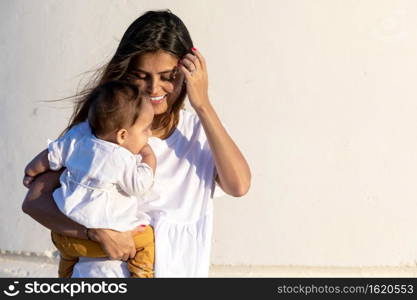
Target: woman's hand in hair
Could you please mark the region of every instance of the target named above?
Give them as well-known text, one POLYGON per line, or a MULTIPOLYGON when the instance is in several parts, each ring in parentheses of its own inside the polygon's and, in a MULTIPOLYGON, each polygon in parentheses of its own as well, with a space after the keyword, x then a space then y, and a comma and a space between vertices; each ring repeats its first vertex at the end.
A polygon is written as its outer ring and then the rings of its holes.
POLYGON ((135 242, 134 244, 133 236, 138 233, 144 231, 144 227, 138 227, 131 231, 121 232, 109 229, 100 229, 102 228, 89 229, 89 233, 88 236, 94 241, 100 243, 104 251, 110 259, 115 260, 119 260, 126 261, 130 258, 134 257, 136 253, 135 242))
POLYGON ((204 58, 201 54, 197 49, 193 48, 193 54, 187 54, 180 60, 179 64, 179 68, 185 77, 187 88, 187 92, 190 102, 194 109, 197 109, 203 107, 209 103, 208 92, 208 76, 206 63, 204 58))

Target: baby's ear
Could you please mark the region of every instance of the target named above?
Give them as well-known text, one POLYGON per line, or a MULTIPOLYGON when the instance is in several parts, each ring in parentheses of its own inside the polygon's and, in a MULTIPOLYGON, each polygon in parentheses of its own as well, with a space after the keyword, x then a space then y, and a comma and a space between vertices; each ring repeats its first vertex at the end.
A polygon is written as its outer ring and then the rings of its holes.
POLYGON ((123 129, 118 130, 116 136, 117 142, 119 145, 123 145, 125 142, 128 134, 127 130, 123 128, 123 129))

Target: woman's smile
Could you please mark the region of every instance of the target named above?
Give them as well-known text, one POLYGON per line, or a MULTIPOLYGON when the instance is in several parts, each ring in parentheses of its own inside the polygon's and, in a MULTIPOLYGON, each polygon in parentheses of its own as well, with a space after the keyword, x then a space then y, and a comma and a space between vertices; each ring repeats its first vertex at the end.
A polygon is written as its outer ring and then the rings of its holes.
POLYGON ((159 104, 163 102, 167 98, 167 94, 159 96, 150 96, 150 100, 152 104, 159 104))

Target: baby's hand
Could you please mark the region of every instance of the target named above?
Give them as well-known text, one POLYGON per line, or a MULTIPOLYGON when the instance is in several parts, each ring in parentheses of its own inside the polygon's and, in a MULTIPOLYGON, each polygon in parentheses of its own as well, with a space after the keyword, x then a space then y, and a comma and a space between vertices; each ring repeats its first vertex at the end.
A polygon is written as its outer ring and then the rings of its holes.
POLYGON ((140 150, 139 154, 142 156, 146 156, 152 154, 154 154, 152 149, 149 144, 147 144, 140 150))
POLYGON ((155 172, 156 164, 156 158, 155 154, 153 150, 150 146, 151 145, 147 144, 142 149, 139 154, 142 156, 142 162, 147 164, 152 168, 153 172, 155 172))
POLYGON ((30 188, 30 186, 34 180, 36 176, 45 172, 49 170, 48 149, 45 149, 45 150, 39 153, 25 168, 24 172, 23 185, 28 188, 30 188))
POLYGON ((32 176, 28 176, 30 175, 25 174, 23 180, 23 184, 26 188, 30 188, 30 186, 32 183, 34 179, 34 177, 32 176))

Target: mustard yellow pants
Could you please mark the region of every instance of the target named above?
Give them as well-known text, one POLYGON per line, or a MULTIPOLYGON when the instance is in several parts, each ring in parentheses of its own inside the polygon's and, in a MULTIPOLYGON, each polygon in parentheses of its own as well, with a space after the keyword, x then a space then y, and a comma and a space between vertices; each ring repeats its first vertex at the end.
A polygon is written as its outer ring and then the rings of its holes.
MULTIPOLYGON (((74 238, 62 235, 55 232, 51 232, 51 237, 54 244, 60 253, 60 259, 58 273, 59 278, 70 278, 72 275, 74 265, 77 263, 80 256, 98 258, 107 256, 101 247, 99 243, 89 240, 74 238)), ((154 278, 154 254, 155 250, 153 229, 149 224, 143 232, 138 233, 134 236, 134 240, 136 248, 136 254, 134 258, 128 260, 128 268, 131 274, 131 277, 138 278, 154 278)))

